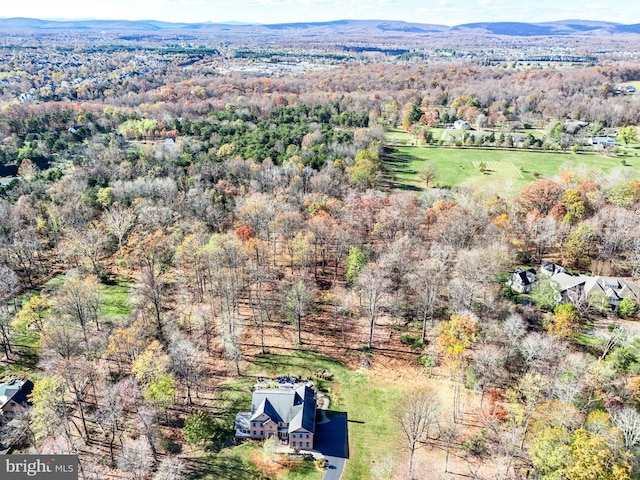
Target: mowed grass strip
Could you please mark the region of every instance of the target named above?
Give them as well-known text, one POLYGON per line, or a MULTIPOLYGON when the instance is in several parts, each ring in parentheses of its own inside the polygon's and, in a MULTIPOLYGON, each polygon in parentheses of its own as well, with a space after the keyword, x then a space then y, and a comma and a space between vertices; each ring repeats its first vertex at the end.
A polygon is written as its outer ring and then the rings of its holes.
POLYGON ((473 162, 474 167, 479 170, 484 167, 485 171, 494 172, 504 175, 505 177, 522 178, 523 176, 522 171, 517 168, 512 162, 497 162, 493 161, 484 163, 477 161, 473 162))

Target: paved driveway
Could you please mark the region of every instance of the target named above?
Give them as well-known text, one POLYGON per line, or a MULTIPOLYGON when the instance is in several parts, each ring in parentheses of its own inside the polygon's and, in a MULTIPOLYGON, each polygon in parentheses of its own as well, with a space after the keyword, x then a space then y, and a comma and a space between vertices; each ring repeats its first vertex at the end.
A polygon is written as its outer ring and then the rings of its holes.
POLYGON ((316 425, 316 436, 314 440, 315 450, 323 454, 328 464, 323 480, 338 480, 341 478, 346 460, 349 456, 348 433, 348 429, 347 416, 346 412, 326 411, 329 421, 325 423, 320 423, 316 425))

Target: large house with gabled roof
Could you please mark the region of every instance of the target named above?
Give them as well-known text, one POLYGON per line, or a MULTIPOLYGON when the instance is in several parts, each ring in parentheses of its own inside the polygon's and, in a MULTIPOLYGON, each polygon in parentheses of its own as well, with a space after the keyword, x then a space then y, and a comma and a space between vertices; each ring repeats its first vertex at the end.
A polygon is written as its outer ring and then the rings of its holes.
POLYGON ((16 415, 27 409, 30 404, 28 397, 31 393, 34 385, 30 380, 13 380, 8 383, 0 383, 0 425, 9 421, 16 415))
MULTIPOLYGON (((598 276, 574 275, 569 274, 564 267, 552 262, 543 261, 538 272, 556 282, 558 289, 556 302, 578 304, 588 300, 592 295, 599 293, 605 297, 614 310, 624 298, 629 298, 636 304, 640 304, 640 289, 633 283, 622 278, 598 276)), ((529 293, 538 281, 538 276, 533 268, 517 268, 505 283, 518 293, 529 293)))
POLYGON ((237 439, 252 439, 259 440, 275 438, 295 449, 313 449, 314 443, 316 408, 316 393, 310 383, 297 383, 293 380, 285 381, 280 380, 278 383, 266 385, 258 384, 253 392, 251 412, 239 412, 236 417, 235 427, 237 439))

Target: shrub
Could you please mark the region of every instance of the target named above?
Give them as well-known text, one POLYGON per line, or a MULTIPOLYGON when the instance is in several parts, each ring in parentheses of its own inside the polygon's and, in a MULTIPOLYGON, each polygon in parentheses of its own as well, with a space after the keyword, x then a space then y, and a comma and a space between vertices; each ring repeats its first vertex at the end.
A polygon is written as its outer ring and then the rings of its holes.
POLYGON ((486 450, 485 438, 485 434, 483 430, 477 437, 469 439, 462 444, 462 448, 465 452, 475 456, 479 456, 483 454, 486 450))
POLYGON ((423 355, 418 358, 418 363, 423 366, 428 368, 431 367, 435 367, 437 364, 437 357, 428 355, 423 355))
POLYGON ((480 380, 479 372, 472 365, 466 369, 465 376, 465 387, 470 390, 474 390, 478 384, 480 380))
POLYGON ((400 342, 403 344, 411 346, 413 348, 421 348, 425 345, 421 338, 408 334, 406 334, 401 337, 400 342))
POLYGON ((190 444, 190 445, 197 444, 204 446, 207 441, 212 437, 216 430, 215 420, 205 412, 199 411, 192 414, 186 419, 183 432, 186 442, 190 444))
POLYGON ((636 306, 633 300, 629 297, 625 297, 618 306, 618 311, 619 315, 624 317, 634 314, 636 310, 636 306))

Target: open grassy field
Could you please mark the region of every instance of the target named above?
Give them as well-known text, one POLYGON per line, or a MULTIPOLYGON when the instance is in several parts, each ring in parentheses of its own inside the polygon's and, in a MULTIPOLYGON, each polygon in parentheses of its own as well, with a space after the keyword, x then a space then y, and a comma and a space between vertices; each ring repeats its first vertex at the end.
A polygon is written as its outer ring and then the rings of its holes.
MULTIPOLYGON (((533 151, 497 150, 407 146, 388 148, 384 160, 385 175, 390 185, 397 188, 422 189, 424 185, 419 178, 418 173, 427 160, 437 167, 439 174, 438 184, 444 186, 453 186, 464 185, 488 189, 500 188, 509 185, 519 188, 542 177, 551 178, 564 169, 575 170, 582 173, 585 179, 597 180, 615 168, 629 169, 640 176, 640 146, 635 144, 623 149, 628 153, 624 158, 627 165, 622 166, 622 158, 614 158, 590 154, 558 153, 549 153, 533 151), (484 172, 479 168, 484 164, 484 172)), ((400 133, 394 132, 394 138, 400 137, 400 133)))
MULTIPOLYGON (((222 416, 230 428, 236 412, 250 407, 250 387, 257 376, 295 375, 312 379, 316 370, 327 370, 333 375, 330 381, 316 381, 316 385, 330 397, 330 410, 348 412, 350 458, 346 464, 343 480, 371 478, 372 460, 382 458, 388 453, 397 453, 399 431, 395 418, 403 397, 411 392, 415 386, 409 383, 387 382, 377 379, 367 370, 352 371, 335 359, 311 352, 297 351, 290 355, 270 354, 256 357, 250 370, 251 377, 245 377, 226 385, 221 397, 224 401, 222 416)), ((248 473, 254 470, 246 454, 246 446, 224 448, 217 454, 211 456, 208 461, 215 471, 221 464, 238 465, 248 474, 247 478, 255 478, 248 473)), ((313 471, 298 471, 281 478, 307 480, 316 479, 317 473, 313 471)), ((214 478, 227 478, 222 475, 214 478)), ((210 479, 214 477, 197 477, 210 479)))

